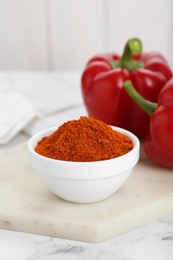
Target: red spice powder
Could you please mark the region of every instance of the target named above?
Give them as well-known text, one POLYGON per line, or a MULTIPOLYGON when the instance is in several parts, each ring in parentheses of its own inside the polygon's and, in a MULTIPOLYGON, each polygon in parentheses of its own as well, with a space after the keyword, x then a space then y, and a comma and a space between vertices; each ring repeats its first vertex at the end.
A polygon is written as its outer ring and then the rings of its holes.
POLYGON ((106 124, 96 119, 89 117, 82 116, 79 120, 72 120, 65 123, 58 128, 54 133, 47 137, 45 137, 40 141, 38 143, 35 149, 35 151, 41 155, 54 159, 68 161, 72 161, 85 162, 105 160, 117 157, 127 153, 133 148, 133 144, 130 138, 125 135, 118 132, 114 130, 106 124))

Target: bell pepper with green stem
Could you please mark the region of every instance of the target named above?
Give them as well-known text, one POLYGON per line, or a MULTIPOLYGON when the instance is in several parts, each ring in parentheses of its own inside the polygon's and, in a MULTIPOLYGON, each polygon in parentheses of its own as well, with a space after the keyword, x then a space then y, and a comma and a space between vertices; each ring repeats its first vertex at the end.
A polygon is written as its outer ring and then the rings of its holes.
POLYGON ((127 94, 123 86, 124 81, 128 79, 132 81, 134 86, 141 95, 153 102, 157 102, 158 95, 164 84, 172 77, 172 73, 164 57, 159 53, 154 52, 142 53, 142 42, 137 38, 132 38, 126 43, 122 57, 120 55, 113 53, 98 55, 89 60, 82 74, 81 81, 81 86, 83 98, 89 115, 105 122, 110 125, 118 126, 129 130, 135 134, 141 139, 145 137, 149 130, 149 116, 141 110, 127 94))
POLYGON ((144 150, 149 159, 160 165, 167 167, 173 168, 173 78, 166 83, 160 92, 158 98, 158 103, 154 103, 147 100, 142 97, 135 89, 131 81, 127 81, 123 84, 130 97, 137 103, 139 107, 147 113, 150 117, 150 131, 144 141, 144 150))

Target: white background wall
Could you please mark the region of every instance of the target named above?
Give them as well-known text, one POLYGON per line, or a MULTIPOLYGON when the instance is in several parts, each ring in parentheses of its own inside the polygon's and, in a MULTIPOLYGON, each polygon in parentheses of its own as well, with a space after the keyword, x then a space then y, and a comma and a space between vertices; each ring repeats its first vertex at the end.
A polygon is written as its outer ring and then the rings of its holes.
POLYGON ((0 0, 0 70, 13 69, 78 69, 83 68, 87 60, 96 53, 112 51, 121 52, 125 41, 130 37, 136 36, 142 38, 145 51, 154 50, 161 51, 166 57, 171 65, 173 65, 173 0, 0 0))

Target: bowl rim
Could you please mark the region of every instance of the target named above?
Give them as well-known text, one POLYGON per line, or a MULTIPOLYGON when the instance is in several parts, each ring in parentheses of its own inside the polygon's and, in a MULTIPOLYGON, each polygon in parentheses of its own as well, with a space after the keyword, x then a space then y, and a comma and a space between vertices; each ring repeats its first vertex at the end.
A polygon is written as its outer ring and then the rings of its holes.
POLYGON ((48 136, 56 130, 60 126, 55 126, 57 127, 48 128, 44 130, 39 132, 31 137, 28 141, 28 155, 31 166, 44 178, 56 178, 66 180, 77 181, 92 180, 90 181, 107 178, 111 178, 117 176, 117 177, 128 172, 133 169, 133 168, 137 163, 139 159, 140 151, 140 143, 138 139, 134 134, 129 131, 119 127, 111 126, 112 128, 125 134, 130 137, 134 145, 133 149, 127 153, 121 156, 114 158, 106 160, 94 161, 88 162, 84 162, 66 161, 49 158, 44 156, 37 153, 34 149, 37 144, 43 137, 48 136))

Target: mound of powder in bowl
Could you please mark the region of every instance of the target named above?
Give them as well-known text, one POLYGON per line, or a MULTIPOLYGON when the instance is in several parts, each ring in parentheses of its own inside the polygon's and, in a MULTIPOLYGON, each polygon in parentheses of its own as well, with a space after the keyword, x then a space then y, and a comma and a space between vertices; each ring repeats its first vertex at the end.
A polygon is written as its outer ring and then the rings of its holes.
POLYGON ((124 154, 128 153, 133 147, 133 143, 129 137, 119 132, 114 130, 109 126, 105 123, 91 117, 82 116, 77 120, 72 120, 65 123, 58 128, 55 132, 39 141, 35 149, 36 152, 43 156, 48 157, 54 159, 66 161, 87 162, 105 160, 115 158, 124 154))

